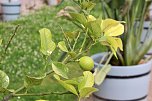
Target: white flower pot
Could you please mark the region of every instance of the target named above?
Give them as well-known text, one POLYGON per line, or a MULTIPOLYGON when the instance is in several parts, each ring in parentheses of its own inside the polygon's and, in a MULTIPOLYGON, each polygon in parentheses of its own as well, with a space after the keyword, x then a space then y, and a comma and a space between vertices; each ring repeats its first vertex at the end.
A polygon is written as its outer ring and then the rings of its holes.
MULTIPOLYGON (((112 66, 112 68, 110 72, 108 74, 104 82, 100 85, 95 85, 95 87, 99 89, 99 91, 95 93, 94 94, 94 95, 96 99, 95 101, 131 101, 147 101, 146 99, 148 94, 148 90, 150 78, 150 74, 152 65, 152 60, 144 64, 131 66, 112 66)), ((98 65, 99 64, 95 61, 100 61, 101 57, 106 53, 100 53, 92 56, 95 62, 95 67, 97 67, 98 65)), ((100 65, 101 68, 103 66, 101 65, 100 65)))
POLYGON ((52 6, 58 5, 58 0, 47 0, 49 5, 52 6))
MULTIPOLYGON (((152 39, 152 29, 149 29, 151 22, 152 21, 144 21, 143 30, 141 38, 141 42, 144 42, 145 38, 150 39, 152 39), (148 30, 149 32, 147 35, 148 30)), ((148 52, 147 54, 152 54, 152 47, 148 52)))
POLYGON ((2 19, 5 21, 9 21, 16 20, 20 15, 20 9, 21 3, 18 1, 14 1, 10 2, 6 1, 6 2, 1 3, 2 7, 2 19))
POLYGON ((149 12, 150 18, 152 21, 152 2, 149 8, 149 12))

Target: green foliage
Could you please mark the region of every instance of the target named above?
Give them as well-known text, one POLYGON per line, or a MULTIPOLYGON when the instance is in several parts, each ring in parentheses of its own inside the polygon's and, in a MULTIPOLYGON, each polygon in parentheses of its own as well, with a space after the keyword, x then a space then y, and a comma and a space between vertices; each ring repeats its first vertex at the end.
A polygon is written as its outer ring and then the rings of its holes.
POLYGON ((100 85, 104 80, 107 74, 111 69, 111 66, 109 65, 104 65, 99 71, 99 68, 96 68, 95 73, 96 73, 95 78, 95 83, 98 85, 100 85))
POLYGON ((38 77, 33 77, 27 76, 25 77, 24 86, 27 87, 31 87, 36 85, 40 85, 45 77, 47 76, 45 74, 44 76, 38 77))
MULTIPOLYGON (((134 65, 138 64, 151 47, 152 39, 147 37, 145 37, 145 40, 142 45, 141 42, 141 36, 143 31, 143 27, 146 14, 146 13, 151 2, 152 1, 142 0, 120 0, 120 2, 117 2, 113 0, 108 1, 110 2, 106 2, 103 0, 101 1, 102 9, 102 17, 105 18, 111 18, 127 22, 125 24, 125 25, 127 29, 125 31, 121 38, 122 39, 123 49, 125 51, 117 51, 118 57, 120 61, 117 65, 134 65)), ((152 26, 149 26, 149 30, 147 32, 147 36, 151 34, 150 33, 152 26)), ((119 43, 121 44, 120 41, 119 43)), ((116 59, 115 61, 117 61, 116 59)))
POLYGON ((59 63, 61 62, 55 62, 57 63, 52 63, 52 70, 57 74, 66 79, 68 79, 68 69, 65 64, 59 63))
POLYGON ((61 41, 58 43, 58 47, 64 52, 68 52, 68 50, 64 41, 61 41))
POLYGON ((40 32, 41 44, 41 52, 45 55, 51 55, 51 53, 55 50, 56 46, 56 45, 52 40, 52 35, 50 31, 51 30, 49 30, 45 28, 42 29, 38 32, 40 32))
MULTIPOLYGON (((53 36, 57 35, 56 34, 52 34, 50 30, 46 28, 41 28, 43 29, 39 30, 40 36, 40 40, 41 46, 40 50, 42 54, 43 54, 41 58, 43 58, 45 63, 38 73, 37 72, 38 76, 28 75, 26 75, 23 86, 14 91, 9 93, 12 97, 23 96, 39 96, 57 94, 57 95, 70 94, 68 93, 73 94, 77 96, 79 101, 82 98, 88 97, 93 92, 97 91, 97 89, 93 87, 94 83, 94 74, 89 71, 83 71, 83 75, 72 77, 72 78, 68 76, 69 71, 70 71, 67 65, 73 62, 78 64, 78 59, 86 54, 94 44, 99 43, 100 43, 100 39, 105 36, 110 36, 115 40, 117 40, 116 36, 121 35, 123 32, 122 26, 119 22, 114 20, 114 25, 112 25, 109 22, 107 26, 104 22, 106 21, 110 21, 110 19, 105 20, 99 19, 94 18, 96 17, 91 16, 91 14, 89 18, 89 13, 92 8, 93 10, 93 8, 95 4, 91 1, 84 1, 86 0, 82 1, 78 3, 80 8, 81 9, 79 13, 70 13, 71 20, 74 24, 78 26, 76 34, 73 32, 75 31, 69 32, 75 35, 75 36, 71 38, 74 40, 70 40, 70 37, 61 29, 63 33, 64 39, 61 40, 64 40, 59 42, 53 41, 53 36), (37 85, 41 86, 41 85, 48 75, 49 76, 53 76, 50 74, 53 74, 55 78, 58 82, 60 84, 64 87, 67 92, 54 92, 49 90, 48 92, 34 93, 29 93, 29 90, 37 85), (61 56, 60 62, 56 60, 55 60, 51 57, 56 50, 61 56), (115 30, 110 30, 113 28, 117 29, 119 33, 114 33, 114 35, 110 34, 115 30), (109 30, 103 27, 107 27, 108 26, 109 30), (58 43, 58 47, 56 47, 56 43, 58 43), (83 41, 81 42, 80 36, 81 37, 83 41), (66 52, 63 55, 62 52, 66 52), (117 27, 120 26, 122 27, 117 27)), ((109 43, 110 46, 115 48, 114 52, 116 52, 116 47, 117 48, 121 48, 120 44, 116 45, 111 43, 111 39, 107 40, 109 41, 105 40, 105 42, 109 43)), ((6 83, 2 81, 2 86, 6 83)), ((8 97, 4 95, 4 100, 8 97)), ((102 73, 104 72, 100 72, 98 73, 102 73)), ((120 39, 119 42, 121 41, 120 39)))
POLYGON ((4 92, 7 88, 9 84, 9 78, 6 73, 0 70, 0 81, 1 79, 0 84, 0 92, 4 92))

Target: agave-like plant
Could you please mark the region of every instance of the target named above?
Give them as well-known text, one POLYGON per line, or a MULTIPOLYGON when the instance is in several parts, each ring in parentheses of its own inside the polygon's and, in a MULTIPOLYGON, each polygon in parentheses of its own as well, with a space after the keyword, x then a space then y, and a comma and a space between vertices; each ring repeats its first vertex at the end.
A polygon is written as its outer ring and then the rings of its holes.
MULTIPOLYGON (((150 37, 151 35, 152 25, 150 25, 146 36, 144 42, 141 43, 141 38, 143 30, 143 27, 145 19, 146 13, 150 4, 152 1, 148 0, 120 0, 120 2, 112 0, 110 0, 106 2, 105 0, 101 0, 102 13, 102 17, 105 18, 111 18, 124 21, 127 23, 125 24, 126 28, 125 32, 121 37, 121 38, 123 41, 123 49, 124 51, 122 52, 118 50, 117 52, 119 60, 120 60, 119 63, 115 64, 116 65, 135 65, 139 63, 144 57, 144 56, 149 50, 152 46, 152 37, 150 37)), ((151 55, 150 59, 152 57, 151 55)), ((113 63, 115 63, 114 61, 113 63)))

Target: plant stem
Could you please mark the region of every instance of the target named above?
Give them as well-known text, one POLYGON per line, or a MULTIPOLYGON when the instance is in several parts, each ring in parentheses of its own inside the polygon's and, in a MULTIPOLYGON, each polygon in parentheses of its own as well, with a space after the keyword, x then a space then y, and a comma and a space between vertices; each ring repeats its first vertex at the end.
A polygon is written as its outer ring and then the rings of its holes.
POLYGON ((53 92, 41 93, 33 94, 35 93, 31 94, 14 94, 13 97, 24 96, 47 96, 53 94, 61 95, 68 94, 73 94, 71 92, 67 91, 65 92, 53 92))
POLYGON ((67 37, 66 36, 64 31, 62 27, 60 26, 61 29, 64 35, 64 37, 66 40, 70 49, 71 51, 72 49, 70 43, 67 37))
POLYGON ((8 48, 11 42, 16 34, 17 31, 19 27, 19 25, 17 25, 13 33, 13 34, 10 38, 5 48, 4 53, 6 54, 8 48))
POLYGON ((111 53, 105 64, 105 65, 109 65, 108 64, 110 61, 113 55, 113 53, 111 53))
POLYGON ((48 57, 50 56, 46 56, 45 59, 45 65, 43 69, 45 71, 47 67, 48 63, 48 57))
POLYGON ((15 94, 23 90, 24 88, 25 90, 25 86, 23 86, 13 92, 15 94))
POLYGON ((53 73, 55 71, 51 70, 45 74, 48 75, 49 75, 53 73))
POLYGON ((73 52, 78 41, 78 39, 80 36, 80 31, 78 35, 76 38, 73 46, 72 50, 73 52))
POLYGON ((62 62, 63 63, 65 64, 68 60, 69 59, 69 55, 67 56, 66 56, 62 62))
POLYGON ((100 64, 102 64, 107 56, 110 54, 108 53, 109 54, 105 54, 101 59, 97 67, 98 69, 100 66, 100 64))
POLYGON ((85 37, 81 46, 79 52, 81 52, 83 48, 87 38, 88 29, 87 28, 85 35, 85 37))

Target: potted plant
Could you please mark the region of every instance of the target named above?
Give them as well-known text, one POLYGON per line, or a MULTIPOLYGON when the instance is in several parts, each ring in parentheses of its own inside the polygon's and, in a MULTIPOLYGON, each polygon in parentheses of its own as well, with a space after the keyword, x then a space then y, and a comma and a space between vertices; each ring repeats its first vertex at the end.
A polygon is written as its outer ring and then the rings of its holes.
POLYGON ((19 17, 20 13, 21 4, 19 0, 6 0, 1 3, 2 9, 2 19, 5 21, 10 21, 15 20, 19 17))
POLYGON ((59 5, 62 1, 63 3, 63 0, 47 0, 48 5, 53 6, 59 5))
MULTIPOLYGON (((144 0, 143 0, 142 4, 140 0, 135 0, 127 1, 127 8, 126 6, 124 10, 116 9, 110 9, 110 8, 107 3, 102 0, 104 4, 106 7, 106 14, 104 11, 102 15, 106 15, 105 18, 109 16, 110 14, 112 18, 119 19, 120 19, 125 22, 126 29, 124 33, 121 37, 123 46, 123 51, 119 50, 117 50, 117 58, 113 57, 110 61, 111 66, 111 70, 106 77, 105 81, 100 85, 96 85, 96 86, 99 90, 98 92, 94 93, 94 94, 96 98, 101 100, 116 101, 143 101, 147 99, 150 76, 150 74, 152 65, 152 61, 151 59, 152 55, 146 56, 145 56, 150 48, 152 47, 151 42, 152 44, 152 37, 146 37, 145 41, 141 44, 141 37, 143 29, 144 21, 145 14, 148 6, 148 1, 144 0), (136 19, 139 17, 140 15, 140 19, 136 19), (139 11, 143 13, 140 14, 139 11)), ((98 61, 103 57, 105 53, 99 53, 101 54, 96 54, 91 57, 95 60, 95 67, 101 67, 100 63, 98 61)), ((148 30, 147 34, 151 35, 150 30, 148 30)), ((150 25, 148 29, 152 29, 150 25)), ((109 45, 109 42, 105 44, 109 45)), ((113 6, 116 7, 118 6, 113 6)))
MULTIPOLYGON (((87 54, 87 53, 90 49, 96 42, 101 42, 99 41, 106 38, 110 39, 104 42, 108 42, 115 41, 119 43, 117 44, 110 44, 111 49, 112 48, 122 48, 121 42, 121 38, 116 38, 113 36, 118 36, 122 34, 124 31, 124 26, 118 21, 111 19, 107 19, 103 20, 100 18, 96 18, 89 14, 90 10, 96 5, 92 2, 89 2, 88 0, 81 2, 81 0, 75 3, 79 4, 80 8, 80 12, 71 12, 69 13, 70 19, 74 24, 78 26, 76 30, 77 31, 68 32, 64 32, 64 31, 61 26, 63 39, 62 40, 58 42, 54 42, 54 40, 52 36, 54 36, 49 29, 45 28, 43 28, 39 30, 41 42, 40 50, 42 54, 42 58, 44 58, 45 64, 44 66, 38 75, 26 75, 21 87, 20 86, 17 90, 9 89, 9 78, 7 74, 2 70, 0 70, 0 79, 1 77, 0 86, 0 93, 2 93, 3 99, 2 101, 7 101, 15 97, 30 96, 40 96, 56 94, 57 95, 72 94, 76 96, 77 96, 78 100, 79 101, 84 98, 88 97, 93 92, 97 91, 97 89, 93 87, 95 78, 93 74, 90 70, 94 67, 94 63, 91 57, 85 55, 87 54), (60 84, 64 87, 66 91, 64 92, 52 92, 51 90, 47 92, 34 93, 30 93, 29 89, 33 87, 33 86, 37 86, 41 84, 42 82, 48 75, 53 76, 57 81, 60 84), (74 63, 77 65, 82 68, 81 75, 76 76, 72 78, 68 76, 70 68, 68 68, 68 65, 74 63), (57 52, 62 54, 62 52, 66 53, 63 57, 61 54, 61 58, 57 61, 51 58, 51 56, 56 49, 56 53, 57 52), (109 31, 114 33, 101 34, 101 32, 109 32, 109 31), (119 29, 113 31, 112 28, 117 28, 119 29), (105 28, 109 25, 107 30, 101 28, 105 28), (111 24, 114 26, 109 26, 111 24), (54 74, 52 75, 49 74, 54 74)), ((17 26, 13 34, 8 42, 2 51, 3 55, 4 56, 0 58, 3 60, 6 54, 8 48, 19 27, 20 26, 17 26)), ((98 74, 105 76, 105 71, 108 72, 108 70, 100 70, 103 72, 98 74)), ((100 80, 95 80, 98 82, 103 82, 100 80)), ((114 49, 113 53, 117 52, 114 49)), ((0 43, 1 45, 2 41, 1 39, 0 43)))

